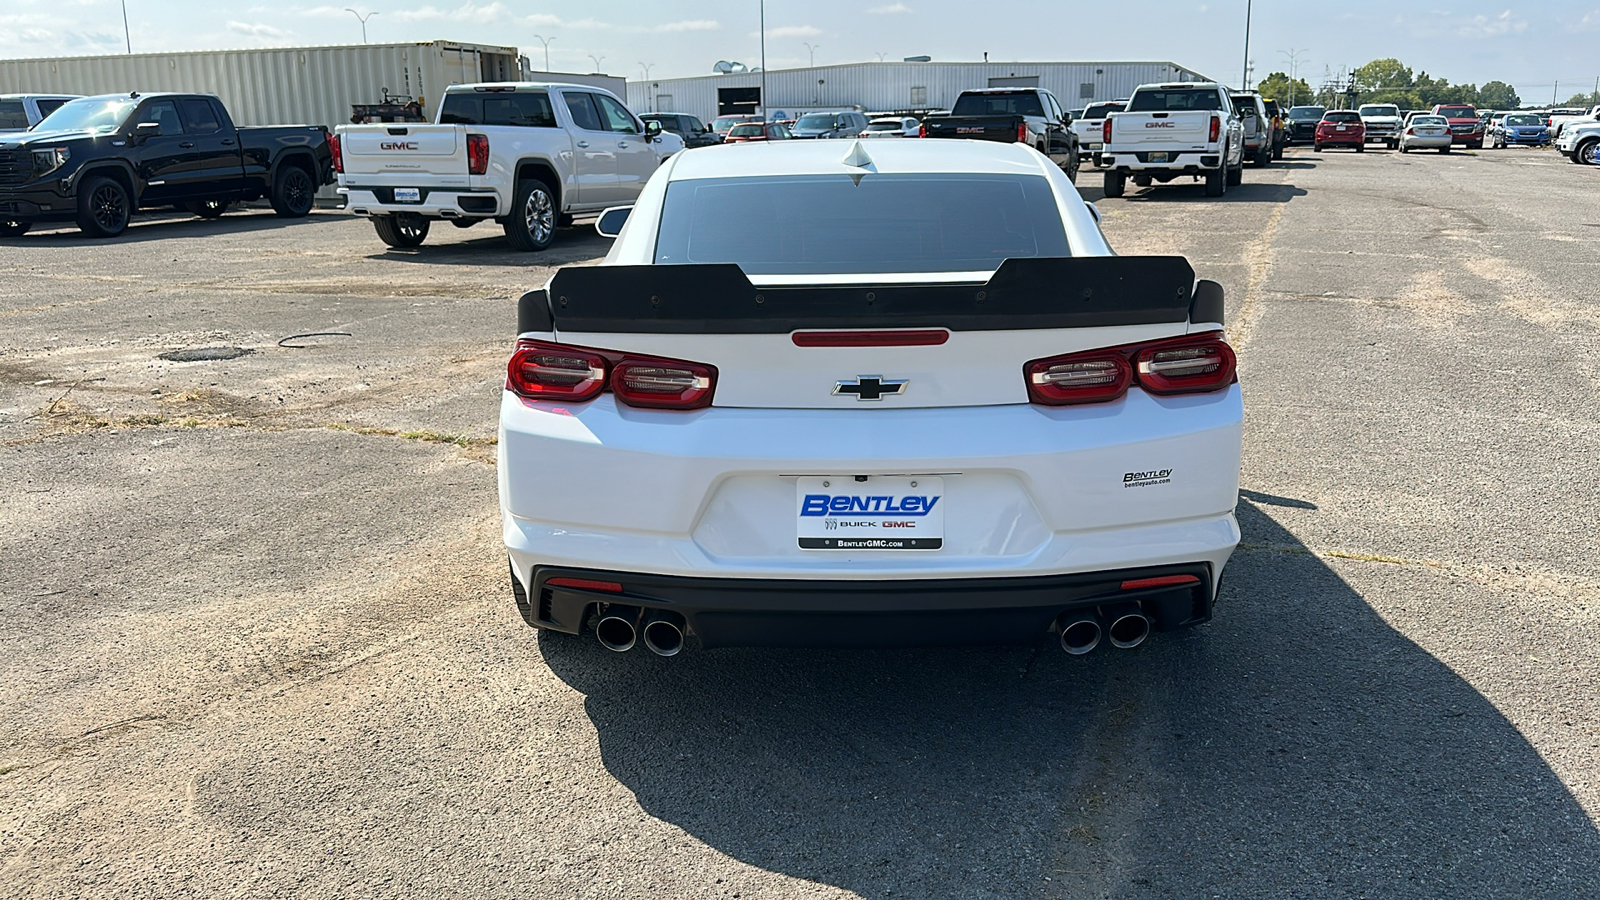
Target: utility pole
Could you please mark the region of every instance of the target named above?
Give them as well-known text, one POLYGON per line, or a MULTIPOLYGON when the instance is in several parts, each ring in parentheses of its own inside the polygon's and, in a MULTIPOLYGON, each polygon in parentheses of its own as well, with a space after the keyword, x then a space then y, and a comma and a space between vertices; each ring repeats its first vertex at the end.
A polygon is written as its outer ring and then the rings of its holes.
POLYGON ((122 0, 122 11, 124 20, 126 45, 128 54, 131 55, 131 33, 129 29, 126 5, 126 0, 122 0))
POLYGON ((1241 90, 1250 90, 1249 79, 1249 51, 1250 31, 1253 8, 1253 0, 1247 0, 1247 15, 1244 42, 1244 66, 1241 90))
POLYGON ((760 0, 760 47, 761 67, 760 90, 759 104, 763 121, 767 121, 767 85, 766 81, 767 65, 765 55, 765 29, 764 0, 760 0))
POLYGON ((807 42, 802 42, 808 49, 808 54, 810 63, 810 67, 814 67, 814 52, 817 46, 807 42))
POLYGON ((535 39, 539 40, 543 44, 545 59, 545 67, 544 71, 550 72, 549 49, 549 43, 557 39, 553 37, 547 39, 538 35, 534 35, 535 39))
POLYGON ((364 17, 355 10, 350 8, 345 9, 353 14, 352 15, 356 16, 361 24, 362 34, 362 40, 363 44, 367 44, 367 39, 366 24, 367 20, 380 13, 375 11, 369 13, 364 17))
POLYGON ((1289 107, 1294 106, 1298 67, 1298 55, 1309 52, 1305 49, 1277 51, 1282 55, 1286 56, 1289 62, 1290 72, 1290 90, 1289 107))

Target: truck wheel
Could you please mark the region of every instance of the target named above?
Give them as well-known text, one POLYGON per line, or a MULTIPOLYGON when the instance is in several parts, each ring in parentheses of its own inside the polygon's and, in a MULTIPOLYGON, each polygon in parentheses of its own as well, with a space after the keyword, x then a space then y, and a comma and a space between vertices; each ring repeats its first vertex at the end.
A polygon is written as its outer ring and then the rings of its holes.
POLYGON ((311 177, 305 170, 296 165, 282 165, 274 180, 269 200, 276 214, 281 217, 298 218, 306 216, 313 207, 316 189, 311 177))
POLYGON ((389 246, 399 248, 414 248, 420 246, 425 240, 429 231, 430 221, 412 213, 397 214, 371 217, 376 232, 382 241, 389 246))
POLYGON ((1122 173, 1108 171, 1103 174, 1103 193, 1108 198, 1119 198, 1125 195, 1126 179, 1122 173))
POLYGON ((553 240, 557 216, 555 204, 549 186, 535 178, 519 182, 511 213, 504 221, 503 228, 507 239, 513 249, 525 252, 541 251, 549 247, 553 240))
POLYGON ((1081 167, 1081 157, 1079 153, 1075 151, 1071 154, 1070 165, 1063 169, 1069 180, 1075 181, 1081 167))
POLYGON ((1241 158, 1239 165, 1234 168, 1226 170, 1226 182, 1227 186, 1240 186, 1242 183, 1242 177, 1244 166, 1244 160, 1241 158))
POLYGON ((189 212, 203 219, 215 219, 221 217, 226 211, 229 203, 225 201, 212 199, 211 200, 193 201, 185 204, 184 208, 189 212))
POLYGON ((1207 197, 1222 197, 1226 192, 1228 177, 1224 167, 1208 171, 1205 177, 1205 192, 1207 197))
POLYGON ((1398 152, 1403 154, 1409 152, 1409 148, 1404 144, 1402 143, 1398 145, 1398 152))
POLYGON ((19 237, 25 234, 31 227, 32 222, 22 222, 11 220, 0 220, 0 238, 4 238, 19 237))
POLYGON ((1272 152, 1272 159, 1276 160, 1280 160, 1283 158, 1284 150, 1284 144, 1280 142, 1274 145, 1272 152))
POLYGON ((1356 145, 1355 149, 1357 153, 1363 153, 1365 149, 1365 143, 1356 145))
POLYGON ((79 189, 77 223, 81 231, 89 237, 100 238, 116 237, 128 227, 132 209, 132 202, 127 189, 118 181, 112 178, 101 176, 89 178, 79 189))
POLYGON ((1479 150, 1483 149, 1483 143, 1480 139, 1480 141, 1474 142, 1469 145, 1471 149, 1475 150, 1479 150))
POLYGON ((1449 154, 1451 151, 1451 147, 1447 145, 1448 146, 1441 147, 1439 152, 1442 154, 1449 154))
POLYGON ((1319 142, 1313 142, 1313 148, 1314 152, 1322 152, 1322 144, 1319 142))
POLYGON ((1593 165, 1600 164, 1600 138, 1592 138, 1586 140, 1575 147, 1571 157, 1572 162, 1583 165, 1593 165))

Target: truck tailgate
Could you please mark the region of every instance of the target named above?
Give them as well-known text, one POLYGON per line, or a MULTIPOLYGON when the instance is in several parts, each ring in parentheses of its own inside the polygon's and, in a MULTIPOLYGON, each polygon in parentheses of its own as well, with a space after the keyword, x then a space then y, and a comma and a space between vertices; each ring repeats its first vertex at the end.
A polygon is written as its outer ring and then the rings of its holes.
POLYGON ((931 117, 925 121, 927 138, 959 138, 1006 142, 1017 142, 1018 130, 1021 119, 1017 117, 988 117, 974 116, 970 117, 931 117))
POLYGON ((452 183, 466 184, 468 176, 468 165, 465 127, 457 125, 407 124, 403 125, 354 125, 338 127, 345 175, 359 179, 363 176, 404 176, 408 184, 433 184, 447 178, 452 183))
POLYGON ((1165 145, 1187 148, 1197 148, 1208 143, 1213 112, 1197 110, 1183 110, 1171 112, 1155 112, 1115 113, 1108 117, 1113 121, 1111 143, 1114 147, 1150 145, 1155 148, 1165 145))

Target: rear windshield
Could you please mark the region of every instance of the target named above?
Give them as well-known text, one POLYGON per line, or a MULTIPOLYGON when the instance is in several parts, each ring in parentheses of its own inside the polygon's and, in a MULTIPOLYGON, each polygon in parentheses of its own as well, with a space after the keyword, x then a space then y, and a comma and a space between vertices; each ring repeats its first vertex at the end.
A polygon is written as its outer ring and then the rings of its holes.
POLYGON ((1126 105, 1123 103, 1109 103, 1099 103, 1088 106, 1083 113, 1082 118, 1087 119, 1092 119, 1103 118, 1110 113, 1123 111, 1126 105))
POLYGON ((1044 117, 1044 112, 1038 94, 1033 92, 1021 92, 1002 94, 966 94, 959 97, 952 110, 952 116, 1027 116, 1044 117))
POLYGON ((831 130, 835 127, 836 115, 832 113, 805 114, 799 118, 796 124, 798 128, 831 130))
POLYGON ((736 125, 748 121, 760 121, 751 117, 735 116, 727 116, 714 119, 712 125, 712 131, 724 132, 736 125))
POLYGON ((1477 113, 1474 108, 1466 107, 1442 107, 1436 111, 1436 114, 1445 116, 1448 118, 1473 119, 1477 119, 1477 113))
POLYGON ((900 121, 880 121, 870 123, 865 130, 873 132, 896 131, 903 130, 904 126, 900 121))
POLYGON ((543 92, 481 93, 447 93, 440 115, 439 124, 538 127, 556 127, 557 123, 548 94, 543 92))
POLYGON ((28 114, 21 100, 0 100, 0 129, 25 130, 29 128, 28 114))
POLYGON ((1429 115, 1420 115, 1413 118, 1410 122, 1414 125, 1443 125, 1448 123, 1443 116, 1429 115))
POLYGON ((1320 120, 1323 115, 1326 111, 1326 107, 1314 106, 1298 106, 1290 109, 1288 116, 1294 120, 1320 120))
POLYGON ((1065 257, 1071 254, 1053 192, 1045 177, 1030 175, 944 174, 868 174, 857 183, 849 174, 731 178, 677 181, 668 185, 656 249, 656 264, 736 263, 748 274, 835 274, 993 271, 1007 258, 1065 257))
POLYGON ((1219 110, 1223 108, 1220 93, 1215 89, 1177 88, 1179 89, 1153 89, 1137 91, 1131 99, 1127 112, 1149 112, 1195 110, 1219 110))
POLYGON ((758 136, 763 134, 763 126, 760 124, 741 124, 733 127, 729 133, 729 137, 739 137, 758 136))
POLYGON ((1324 121, 1343 123, 1352 123, 1361 121, 1358 113, 1351 111, 1332 111, 1325 114, 1323 118, 1324 121))

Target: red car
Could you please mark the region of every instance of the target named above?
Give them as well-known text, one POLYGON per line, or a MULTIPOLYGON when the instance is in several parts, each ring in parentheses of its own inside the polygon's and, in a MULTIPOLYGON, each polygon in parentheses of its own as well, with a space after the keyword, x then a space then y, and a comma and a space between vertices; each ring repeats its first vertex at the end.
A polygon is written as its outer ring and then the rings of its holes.
POLYGON ((764 124, 758 123, 749 123, 737 125, 732 128, 723 143, 735 143, 790 139, 791 135, 787 127, 778 121, 764 124))
POLYGON ((1326 112, 1317 125, 1312 146, 1315 151, 1320 151, 1326 146, 1344 145, 1352 147, 1358 152, 1364 152, 1365 142, 1365 127, 1358 112, 1353 110, 1336 110, 1326 112))
POLYGON ((1453 143, 1466 145, 1473 149, 1482 149, 1485 138, 1485 126, 1475 107, 1462 105, 1435 105, 1432 110, 1432 114, 1445 116, 1448 121, 1453 143))

